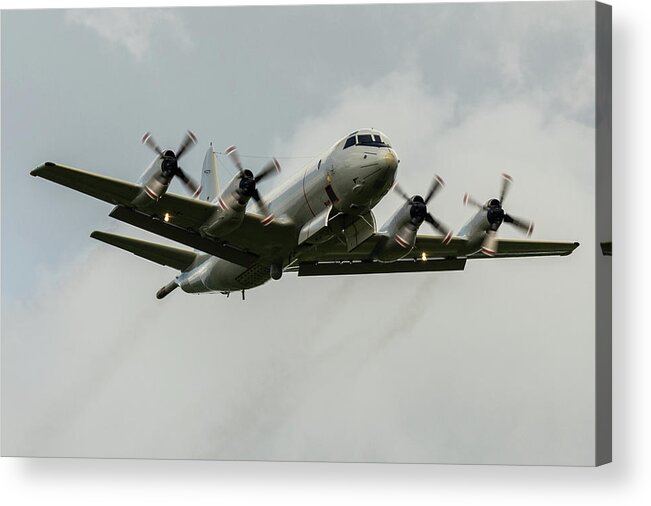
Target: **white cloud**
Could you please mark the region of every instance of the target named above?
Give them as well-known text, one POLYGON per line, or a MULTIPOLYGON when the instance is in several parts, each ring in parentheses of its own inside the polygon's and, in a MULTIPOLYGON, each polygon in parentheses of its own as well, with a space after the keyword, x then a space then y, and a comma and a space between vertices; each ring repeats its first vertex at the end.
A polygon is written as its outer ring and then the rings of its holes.
POLYGON ((92 30, 100 37, 115 46, 124 48, 139 61, 150 51, 154 35, 169 37, 186 46, 190 45, 191 41, 179 16, 169 9, 110 8, 108 9, 75 9, 66 12, 66 20, 71 23, 78 24, 92 30))

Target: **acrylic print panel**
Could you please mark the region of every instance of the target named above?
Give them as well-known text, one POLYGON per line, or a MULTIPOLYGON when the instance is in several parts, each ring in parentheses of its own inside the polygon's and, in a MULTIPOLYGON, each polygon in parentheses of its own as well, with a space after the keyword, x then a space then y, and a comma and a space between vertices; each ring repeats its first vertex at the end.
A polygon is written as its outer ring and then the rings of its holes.
POLYGON ((589 2, 5 11, 2 16, 2 455, 258 460, 593 465, 609 460, 609 349, 610 329, 597 326, 596 300, 610 301, 604 286, 610 267, 598 244, 609 239, 609 225, 596 236, 596 191, 609 216, 609 153, 595 154, 609 146, 609 9, 589 2), (162 148, 160 156, 138 141, 147 130, 162 148), (180 157, 178 145, 188 128, 197 138, 180 157), (513 179, 503 197, 504 174, 513 179), (390 189, 397 180, 407 197, 390 189), (283 171, 275 175, 274 155, 283 171), (203 183, 198 199, 190 196, 203 183))

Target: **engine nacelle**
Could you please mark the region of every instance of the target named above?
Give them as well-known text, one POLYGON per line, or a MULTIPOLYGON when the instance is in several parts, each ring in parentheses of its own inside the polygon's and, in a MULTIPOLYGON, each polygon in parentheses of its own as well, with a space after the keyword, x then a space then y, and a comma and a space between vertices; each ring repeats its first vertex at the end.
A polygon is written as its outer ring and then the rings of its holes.
POLYGON ((147 168, 138 180, 138 184, 142 187, 142 192, 134 200, 134 205, 145 205, 153 200, 156 201, 162 197, 167 191, 173 176, 163 172, 161 167, 163 160, 158 156, 147 168))
POLYGON ((390 262, 398 260, 407 255, 413 248, 415 244, 417 231, 414 226, 406 225, 394 233, 383 238, 378 244, 373 254, 374 258, 382 262, 390 262))
POLYGON ((383 226, 379 232, 386 237, 379 241, 373 253, 373 257, 378 260, 384 262, 389 262, 398 260, 408 254, 413 248, 415 244, 418 227, 411 220, 410 210, 409 205, 403 205, 383 226))
POLYGON ((150 198, 155 201, 161 198, 168 190, 171 179, 166 177, 161 173, 155 175, 143 184, 143 190, 147 195, 150 198))
POLYGON ((240 226, 243 221, 249 197, 243 196, 239 191, 239 186, 240 178, 236 175, 219 197, 217 201, 220 208, 210 217, 200 229, 200 233, 205 236, 212 237, 222 237, 240 226))

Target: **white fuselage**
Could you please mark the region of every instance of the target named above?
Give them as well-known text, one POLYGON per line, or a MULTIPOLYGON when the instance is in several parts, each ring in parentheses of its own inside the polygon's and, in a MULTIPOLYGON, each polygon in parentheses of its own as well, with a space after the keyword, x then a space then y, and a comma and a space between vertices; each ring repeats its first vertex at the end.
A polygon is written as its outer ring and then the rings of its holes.
MULTIPOLYGON (((312 162, 279 187, 266 196, 267 206, 276 218, 290 221, 296 228, 298 234, 311 220, 317 221, 317 216, 338 213, 352 217, 359 216, 369 212, 382 198, 394 184, 398 162, 397 156, 386 136, 377 130, 363 129, 343 138, 316 160, 312 162)), ((252 266, 247 268, 207 254, 202 255, 196 267, 178 276, 177 282, 184 291, 191 293, 212 292, 226 292, 249 289, 269 281, 271 265, 281 257, 279 268, 285 268, 289 258, 300 258, 299 243, 281 245, 283 255, 276 255, 276 259, 262 257, 252 266)), ((319 236, 313 235, 320 241, 329 239, 333 235, 324 229, 319 236)))

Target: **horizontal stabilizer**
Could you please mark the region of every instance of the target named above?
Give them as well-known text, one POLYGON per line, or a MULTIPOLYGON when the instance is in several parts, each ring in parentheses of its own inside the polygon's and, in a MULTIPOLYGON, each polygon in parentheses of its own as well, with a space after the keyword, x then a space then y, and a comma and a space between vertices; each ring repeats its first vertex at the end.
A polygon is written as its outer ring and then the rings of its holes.
POLYGON ((192 265, 196 258, 196 253, 183 249, 132 238, 99 231, 95 231, 91 233, 91 237, 103 242, 114 246, 156 263, 183 271, 192 265))

